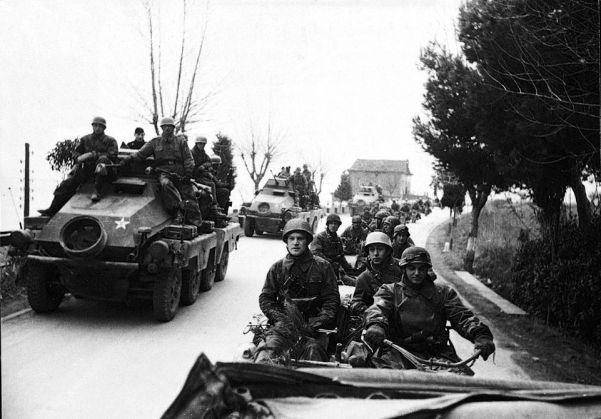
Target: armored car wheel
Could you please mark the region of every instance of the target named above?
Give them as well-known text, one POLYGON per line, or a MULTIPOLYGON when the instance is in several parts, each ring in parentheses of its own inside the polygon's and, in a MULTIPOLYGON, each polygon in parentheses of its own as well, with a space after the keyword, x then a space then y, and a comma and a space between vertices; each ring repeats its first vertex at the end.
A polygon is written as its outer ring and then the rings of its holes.
POLYGON ((210 251, 209 260, 205 269, 201 272, 200 290, 204 292, 209 291, 213 287, 215 280, 216 275, 215 256, 215 249, 210 251))
POLYGON ((192 305, 196 300, 198 296, 200 289, 200 275, 196 268, 196 264, 182 271, 182 283, 181 304, 187 306, 192 305))
POLYGON ((222 253, 221 260, 217 268, 215 279, 215 281, 219 282, 224 280, 226 275, 229 261, 229 250, 226 243, 222 253))
POLYGON ((182 288, 182 269, 173 267, 167 273, 159 274, 159 278, 154 282, 153 299, 153 312, 156 319, 163 322, 167 322, 173 319, 177 311, 179 305, 182 288))
POLYGON ((245 236, 250 237, 252 237, 254 233, 255 222, 254 218, 249 218, 247 216, 244 222, 244 232, 245 236))
POLYGON ((59 272, 54 266, 31 266, 28 271, 29 273, 29 279, 27 289, 28 302, 33 310, 39 313, 45 313, 55 311, 61 303, 65 294, 65 290, 59 281, 59 272))

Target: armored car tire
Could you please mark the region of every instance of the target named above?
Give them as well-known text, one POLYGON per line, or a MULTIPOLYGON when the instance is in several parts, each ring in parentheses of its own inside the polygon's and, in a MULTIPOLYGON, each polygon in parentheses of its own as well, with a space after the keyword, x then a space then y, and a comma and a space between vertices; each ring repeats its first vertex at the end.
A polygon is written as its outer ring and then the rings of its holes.
POLYGON ((200 286, 200 290, 204 292, 209 291, 213 287, 215 280, 216 275, 215 256, 215 249, 212 249, 209 255, 209 259, 206 268, 202 271, 201 275, 200 286))
POLYGON ((27 295, 28 301, 32 309, 39 313, 46 313, 55 311, 61 303, 65 294, 65 288, 59 283, 59 272, 54 266, 45 266, 35 265, 29 267, 28 271, 29 275, 29 279, 27 289, 27 295))
POLYGON ((217 268, 215 279, 216 283, 224 280, 227 272, 229 260, 229 248, 227 247, 227 243, 226 243, 222 253, 221 260, 217 268))
POLYGON ((153 297, 153 312, 156 319, 163 322, 167 322, 173 319, 177 311, 180 302, 180 298, 182 291, 182 269, 173 267, 165 273, 159 273, 159 278, 154 282, 153 297))
POLYGON ((189 268, 184 269, 182 272, 182 288, 181 299, 180 301, 182 305, 187 306, 192 305, 196 300, 199 294, 200 290, 200 284, 201 280, 199 272, 197 270, 196 264, 191 264, 189 268))
POLYGON ((255 222, 254 218, 249 218, 247 216, 244 222, 244 232, 245 236, 250 237, 252 237, 254 233, 255 222))

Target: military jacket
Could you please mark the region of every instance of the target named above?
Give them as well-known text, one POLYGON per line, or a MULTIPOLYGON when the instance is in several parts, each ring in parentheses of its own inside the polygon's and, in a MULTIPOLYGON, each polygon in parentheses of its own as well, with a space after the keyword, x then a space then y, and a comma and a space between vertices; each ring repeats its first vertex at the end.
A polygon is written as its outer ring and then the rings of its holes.
POLYGON ((76 158, 83 154, 90 152, 97 152, 97 157, 108 157, 110 160, 115 161, 118 153, 118 145, 116 140, 112 137, 104 134, 100 135, 89 134, 80 138, 80 143, 75 147, 74 157, 76 158))
POLYGON ((162 136, 154 138, 137 151, 133 158, 144 159, 152 155, 154 156, 156 167, 189 177, 192 176, 194 168, 194 161, 186 140, 182 138, 173 135, 169 136, 162 136))
POLYGON ((348 226, 344 231, 341 236, 342 239, 345 239, 352 242, 357 243, 361 242, 365 240, 367 235, 367 231, 365 229, 361 228, 357 229, 353 228, 353 226, 348 226))
POLYGON ((211 160, 206 151, 195 146, 191 150, 194 161, 194 174, 195 178, 210 177, 210 172, 211 160))
POLYGON ((135 140, 132 141, 126 144, 127 148, 130 149, 138 150, 142 148, 146 143, 146 141, 142 140, 141 141, 135 140))
POLYGON ((356 313, 364 311, 368 307, 372 305, 374 301, 374 296, 380 287, 385 284, 390 284, 399 281, 403 275, 403 271, 397 259, 391 257, 378 268, 367 261, 367 269, 360 274, 357 278, 357 282, 351 303, 351 310, 356 313))
POLYGON ((396 242, 398 241, 394 240, 392 244, 393 252, 393 257, 400 259, 402 255, 402 254, 407 248, 415 246, 413 240, 409 237, 405 243, 406 244, 401 244, 396 242))
POLYGON ((317 256, 319 256, 329 261, 333 261, 341 256, 344 256, 344 252, 342 242, 339 236, 335 233, 329 233, 327 230, 317 234, 311 243, 311 251, 317 256))
POLYGON ((310 317, 320 317, 324 326, 333 325, 340 303, 339 291, 334 272, 328 262, 321 258, 313 255, 309 250, 304 255, 296 260, 289 255, 273 264, 269 270, 262 290, 259 297, 259 304, 262 311, 273 323, 278 314, 283 312, 285 298, 298 299, 306 299, 306 304, 298 305, 306 320, 310 317))
POLYGON ((467 308, 462 303, 455 290, 445 284, 436 283, 426 278, 421 289, 415 289, 406 284, 404 277, 402 281, 381 286, 374 297, 374 302, 366 311, 366 325, 378 324, 385 329, 390 340, 401 345, 412 343, 419 350, 424 350, 420 346, 426 345, 426 337, 432 343, 441 347, 446 346, 448 339, 448 332, 445 326, 448 320, 452 328, 458 332, 461 336, 473 342, 477 337, 484 336, 493 339, 489 328, 484 324, 467 308))

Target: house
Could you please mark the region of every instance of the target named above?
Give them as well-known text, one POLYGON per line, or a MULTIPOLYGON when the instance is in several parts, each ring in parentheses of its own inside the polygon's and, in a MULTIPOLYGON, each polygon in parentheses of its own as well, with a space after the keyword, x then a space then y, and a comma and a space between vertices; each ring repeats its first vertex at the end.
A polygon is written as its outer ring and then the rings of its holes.
POLYGON ((371 183, 374 185, 380 185, 383 194, 385 198, 398 199, 402 199, 411 193, 411 174, 408 160, 379 160, 357 159, 348 170, 353 191, 359 190, 360 185, 367 185, 371 183))

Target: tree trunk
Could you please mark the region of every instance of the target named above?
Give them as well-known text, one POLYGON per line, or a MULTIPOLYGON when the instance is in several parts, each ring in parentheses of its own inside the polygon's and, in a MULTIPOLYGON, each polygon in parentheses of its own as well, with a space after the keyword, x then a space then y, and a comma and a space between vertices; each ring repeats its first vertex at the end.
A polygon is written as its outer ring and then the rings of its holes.
POLYGON ((479 227, 479 217, 483 208, 487 201, 491 191, 491 186, 483 186, 475 188, 470 186, 468 190, 469 195, 472 202, 472 211, 471 230, 468 236, 468 240, 465 258, 464 259, 464 269, 473 274, 473 267, 479 227))
POLYGON ((582 230, 589 226, 592 218, 592 214, 590 202, 586 194, 585 188, 581 180, 580 175, 576 169, 573 169, 570 174, 570 186, 576 198, 578 217, 579 226, 582 230))

